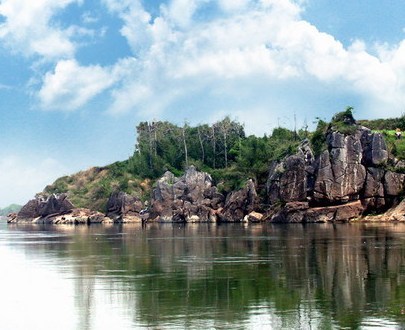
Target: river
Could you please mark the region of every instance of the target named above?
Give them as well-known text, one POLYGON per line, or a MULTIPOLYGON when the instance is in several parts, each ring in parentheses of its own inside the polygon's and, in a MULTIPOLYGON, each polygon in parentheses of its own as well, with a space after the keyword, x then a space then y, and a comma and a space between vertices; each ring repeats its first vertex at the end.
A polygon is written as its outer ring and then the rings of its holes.
POLYGON ((0 329, 224 329, 405 329, 405 224, 313 224, 309 225, 239 224, 196 224, 180 225, 176 224, 118 225, 66 226, 8 225, 3 221, 0 226, 0 329))

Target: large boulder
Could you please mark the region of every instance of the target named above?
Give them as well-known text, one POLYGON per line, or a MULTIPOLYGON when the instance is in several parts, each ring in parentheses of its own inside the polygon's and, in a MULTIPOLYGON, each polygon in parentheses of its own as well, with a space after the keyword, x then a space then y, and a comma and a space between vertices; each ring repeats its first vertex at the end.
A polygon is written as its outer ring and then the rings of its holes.
POLYGON ((388 171, 385 173, 384 180, 384 187, 385 195, 388 197, 395 197, 403 193, 404 188, 405 178, 405 174, 392 172, 393 171, 388 171))
POLYGON ((278 164, 273 163, 271 167, 269 177, 267 183, 267 188, 269 200, 272 204, 279 201, 281 202, 302 201, 306 199, 307 188, 307 177, 305 169, 305 163, 304 158, 300 155, 293 155, 288 157, 282 162, 278 164))
POLYGON ((40 194, 35 199, 31 200, 25 205, 22 208, 18 214, 13 216, 10 216, 8 222, 13 223, 23 222, 47 224, 81 224, 104 223, 108 223, 112 220, 99 212, 81 208, 75 208, 68 198, 66 194, 52 195, 48 196, 40 194))
POLYGON ((35 198, 36 199, 31 200, 21 208, 17 215, 17 219, 32 219, 40 217, 45 217, 56 214, 62 214, 66 213, 70 211, 74 208, 73 204, 69 201, 66 194, 62 194, 58 195, 53 194, 47 197, 40 195, 35 198))
POLYGON ((239 190, 229 193, 226 199, 225 204, 219 215, 220 221, 233 222, 239 222, 244 220, 245 216, 249 214, 257 208, 258 202, 258 198, 253 180, 249 179, 246 184, 245 187, 239 190))
POLYGON ((194 166, 190 166, 182 177, 178 178, 174 176, 171 172, 166 172, 157 182, 152 194, 150 214, 151 219, 164 222, 207 222, 216 221, 216 216, 217 210, 223 206, 224 196, 218 192, 217 187, 214 186, 212 178, 208 173, 197 171, 194 166))
POLYGON ((314 207, 310 207, 307 202, 290 202, 269 216, 269 220, 272 222, 291 223, 307 223, 330 222, 345 222, 350 220, 359 218, 364 213, 364 207, 359 199, 358 201, 349 202, 344 204, 336 205, 314 207))
POLYGON ((313 185, 313 167, 314 155, 307 140, 304 140, 300 145, 298 149, 297 154, 289 156, 279 163, 273 162, 270 167, 269 174, 266 186, 267 194, 269 202, 272 204, 279 202, 286 203, 296 201, 306 201, 308 192, 313 185))
POLYGON ((362 132, 361 140, 363 151, 363 165, 370 167, 374 167, 384 165, 388 162, 388 153, 386 144, 382 134, 378 133, 373 133, 367 129, 363 129, 362 132))
POLYGON ((313 196, 316 201, 327 203, 336 203, 359 199, 359 195, 364 185, 366 177, 366 170, 362 163, 363 151, 360 139, 361 135, 361 131, 351 135, 347 135, 334 131, 330 131, 327 136, 328 149, 323 152, 319 158, 314 187, 314 192, 313 196))
POLYGON ((363 205, 365 205, 367 211, 373 211, 371 212, 382 210, 385 208, 386 202, 383 182, 385 174, 385 170, 381 168, 369 167, 367 170, 367 174, 363 192, 362 197, 363 205))
POLYGON ((112 219, 117 222, 137 222, 141 221, 141 213, 144 208, 144 205, 140 199, 135 196, 133 196, 121 191, 118 191, 111 194, 107 203, 107 209, 106 216, 112 219))

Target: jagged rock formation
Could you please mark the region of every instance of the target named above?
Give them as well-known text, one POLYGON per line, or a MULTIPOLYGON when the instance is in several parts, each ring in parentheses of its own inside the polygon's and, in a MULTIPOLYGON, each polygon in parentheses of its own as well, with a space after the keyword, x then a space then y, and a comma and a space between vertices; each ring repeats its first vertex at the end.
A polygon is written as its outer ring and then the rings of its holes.
POLYGON ((382 214, 376 215, 366 215, 362 220, 371 222, 375 221, 379 222, 384 221, 405 221, 405 200, 402 200, 398 205, 392 208, 386 212, 382 214))
POLYGON ((226 199, 225 204, 222 210, 218 214, 219 220, 227 222, 236 222, 243 221, 248 214, 252 215, 251 216, 251 220, 256 221, 261 218, 258 213, 252 214, 252 213, 256 208, 258 204, 258 198, 253 180, 248 180, 244 188, 240 189, 240 190, 229 193, 226 199))
POLYGON ((230 193, 226 199, 218 190, 209 174, 197 171, 194 166, 190 166, 182 177, 177 178, 170 172, 166 172, 157 182, 152 195, 150 207, 146 207, 139 198, 127 194, 123 192, 114 192, 107 201, 106 215, 86 209, 74 207, 65 194, 57 195, 52 195, 48 197, 40 196, 28 202, 17 215, 9 216, 9 222, 19 222, 26 221, 34 223, 49 223, 58 224, 69 223, 78 224, 103 223, 155 221, 162 222, 215 222, 220 221, 233 222, 243 221, 246 217, 252 221, 260 221, 262 217, 261 213, 254 212, 258 199, 253 181, 249 180, 244 188, 230 193))
MULTIPOLYGON (((317 135, 320 139, 316 141, 317 157, 311 148, 311 144, 306 140, 301 143, 296 153, 279 162, 273 162, 270 167, 266 188, 266 201, 259 199, 253 180, 247 180, 245 187, 239 190, 230 192, 225 196, 218 191, 209 173, 197 171, 193 165, 187 169, 184 175, 178 178, 172 172, 167 172, 156 182, 148 203, 143 203, 152 185, 149 179, 133 181, 134 177, 128 173, 120 180, 137 187, 130 195, 120 191, 113 192, 107 201, 107 193, 98 189, 102 178, 112 174, 107 169, 91 170, 78 175, 75 179, 61 178, 43 194, 28 202, 18 213, 9 215, 9 222, 26 221, 48 223, 90 223, 155 221, 162 222, 233 222, 246 221, 257 222, 267 220, 277 222, 323 222, 346 221, 364 216, 372 212, 383 212, 399 204, 405 185, 405 162, 390 159, 383 136, 357 124, 351 114, 347 110, 333 119, 327 130, 325 135, 317 135), (103 198, 96 198, 99 210, 106 204, 106 214, 74 207, 65 194, 50 194, 49 191, 63 191, 63 187, 75 186, 76 191, 72 196, 77 197, 81 179, 90 180, 93 193, 85 197, 92 200, 92 196, 101 191, 103 198), (263 202, 271 205, 264 212, 263 202)), ((405 221, 403 202, 398 208, 387 212, 387 218, 405 221)), ((82 198, 75 198, 75 203, 81 205, 82 198)))
MULTIPOLYGON (((229 193, 226 198, 218 191, 217 187, 213 185, 213 181, 211 177, 208 173, 197 171, 194 166, 190 166, 182 177, 177 178, 170 172, 166 172, 158 181, 152 197, 150 213, 150 220, 165 222, 215 222, 219 221, 228 222, 237 222, 244 221, 245 217, 253 211, 258 203, 258 197, 256 191, 254 181, 248 180, 244 188, 229 193)), ((257 212, 256 216, 252 215, 252 219, 256 221, 261 218, 257 212)))
POLYGON ((294 201, 306 201, 308 195, 307 188, 312 186, 313 182, 312 176, 313 172, 313 166, 314 156, 307 140, 305 140, 300 146, 296 155, 292 155, 286 158, 284 161, 279 163, 273 162, 270 167, 269 176, 267 183, 267 190, 270 203, 281 202, 286 203, 294 201))
POLYGON ((115 192, 111 194, 111 195, 107 203, 107 209, 106 216, 110 218, 115 222, 141 222, 142 218, 141 213, 144 208, 144 204, 142 202, 138 197, 129 195, 123 192, 115 192))
POLYGON ((47 197, 39 195, 37 198, 31 200, 25 205, 21 209, 17 214, 17 219, 31 219, 40 217, 44 218, 56 214, 63 214, 71 211, 74 207, 65 194, 55 195, 53 194, 47 197))
POLYGON ((53 194, 47 197, 39 194, 35 199, 30 200, 17 214, 13 214, 9 216, 9 223, 25 222, 36 223, 63 224, 75 224, 82 223, 87 224, 94 223, 111 222, 111 220, 105 217, 105 215, 99 212, 93 211, 86 209, 80 209, 74 208, 73 204, 68 199, 66 194, 61 194, 59 195, 53 194))
POLYGON ((224 196, 218 192, 217 188, 213 185, 213 181, 211 177, 208 173, 197 171, 194 166, 190 166, 182 177, 177 178, 170 172, 166 172, 157 182, 156 188, 153 191, 151 203, 150 216, 151 220, 166 222, 212 222, 216 221, 216 214, 223 205, 224 200, 224 196))
MULTIPOLYGON (((344 134, 330 127, 326 135, 327 148, 315 159, 307 142, 303 143, 296 154, 288 157, 279 163, 271 165, 267 186, 267 197, 272 206, 268 215, 271 221, 286 222, 306 222, 345 221, 356 218, 369 211, 381 211, 397 204, 405 185, 405 174, 396 173, 386 168, 388 160, 388 154, 385 142, 381 134, 372 132, 365 127, 355 126, 353 132, 344 134)), ((349 125, 357 125, 353 122, 349 125)))

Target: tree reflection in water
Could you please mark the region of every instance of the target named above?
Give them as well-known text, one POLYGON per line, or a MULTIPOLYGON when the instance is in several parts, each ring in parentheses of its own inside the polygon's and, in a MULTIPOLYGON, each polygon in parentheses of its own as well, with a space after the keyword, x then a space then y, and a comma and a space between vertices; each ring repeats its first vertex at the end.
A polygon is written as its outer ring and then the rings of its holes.
POLYGON ((135 326, 166 327, 193 327, 238 328, 253 327, 258 324, 281 328, 357 328, 369 325, 394 325, 405 327, 405 224, 380 224, 242 225, 235 224, 221 225, 200 224, 196 225, 149 224, 145 227, 134 225, 112 226, 8 227, 18 231, 44 231, 48 235, 45 243, 29 244, 24 246, 28 253, 49 253, 71 266, 75 283, 75 299, 81 327, 90 328, 91 318, 97 316, 100 300, 107 299, 118 301, 124 313, 135 326), (63 240, 59 234, 53 237, 52 233, 64 233, 63 240))

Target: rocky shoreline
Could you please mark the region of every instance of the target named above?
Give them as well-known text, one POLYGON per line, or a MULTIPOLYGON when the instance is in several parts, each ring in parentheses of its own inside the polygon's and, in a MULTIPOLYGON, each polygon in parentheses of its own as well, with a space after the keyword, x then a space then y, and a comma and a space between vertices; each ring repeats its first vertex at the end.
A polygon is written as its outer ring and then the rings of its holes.
POLYGON ((243 188, 225 195, 220 192, 209 173, 199 171, 191 165, 180 178, 167 171, 155 184, 150 200, 144 201, 138 196, 129 195, 121 191, 114 192, 108 200, 105 214, 85 209, 77 209, 69 200, 67 194, 45 196, 41 195, 30 201, 16 214, 9 214, 8 223, 23 222, 61 224, 66 223, 73 224, 147 222, 240 222, 244 221, 257 222, 305 223, 363 221, 405 221, 405 201, 402 201, 405 185, 405 162, 390 158, 383 136, 355 123, 351 116, 345 119, 353 130, 349 133, 342 133, 330 125, 324 137, 325 148, 319 155, 315 155, 308 141, 302 141, 296 153, 270 165, 265 195, 259 198, 254 181, 248 178, 243 188))

